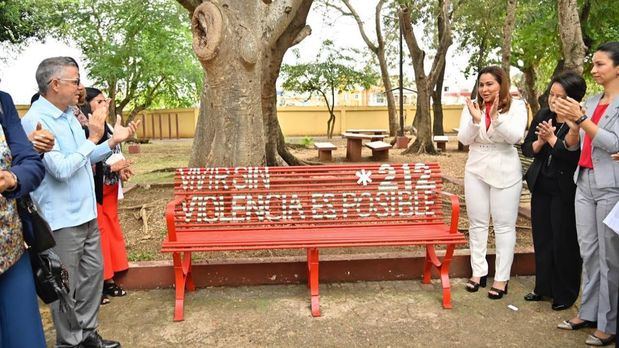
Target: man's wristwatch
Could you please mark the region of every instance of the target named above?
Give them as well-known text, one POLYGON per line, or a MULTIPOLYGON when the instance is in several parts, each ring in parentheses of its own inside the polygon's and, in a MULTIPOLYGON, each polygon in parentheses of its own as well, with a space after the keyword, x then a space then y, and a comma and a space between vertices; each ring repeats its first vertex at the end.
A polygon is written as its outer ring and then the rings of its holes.
POLYGON ((579 125, 587 119, 588 119, 587 115, 584 115, 584 114, 579 118, 575 121, 576 126, 577 125, 579 125))

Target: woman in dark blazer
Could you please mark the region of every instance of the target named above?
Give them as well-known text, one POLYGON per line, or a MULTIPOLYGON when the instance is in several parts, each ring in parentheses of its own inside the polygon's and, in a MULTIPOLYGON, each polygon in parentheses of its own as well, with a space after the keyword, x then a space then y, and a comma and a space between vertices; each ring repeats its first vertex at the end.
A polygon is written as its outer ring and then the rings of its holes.
POLYGON ((576 187, 572 178, 580 156, 580 151, 569 151, 564 142, 569 127, 564 116, 556 113, 554 105, 558 99, 569 97, 580 102, 586 93, 586 84, 583 78, 569 71, 552 79, 548 102, 549 107, 539 111, 532 122, 522 147, 523 155, 535 158, 525 176, 531 195, 531 215, 536 267, 535 289, 523 298, 528 301, 541 301, 544 297, 552 299, 552 309, 561 310, 569 308, 576 300, 579 293, 582 262, 580 255, 576 229, 574 203, 576 187))
POLYGON ((0 185, 0 263, 0 347, 6 348, 29 347, 45 347, 45 341, 28 253, 24 249, 24 234, 31 233, 31 225, 27 216, 18 216, 15 199, 28 194, 38 186, 44 177, 44 167, 39 155, 34 149, 32 144, 26 136, 11 97, 0 90, 0 102, 2 106, 0 116, 0 185))

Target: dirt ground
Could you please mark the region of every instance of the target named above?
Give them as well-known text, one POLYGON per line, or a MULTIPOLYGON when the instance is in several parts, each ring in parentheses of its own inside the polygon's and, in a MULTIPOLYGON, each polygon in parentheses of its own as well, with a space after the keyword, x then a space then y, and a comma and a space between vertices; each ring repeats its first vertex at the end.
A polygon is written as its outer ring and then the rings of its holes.
MULTIPOLYGON (((165 204, 172 198, 173 190, 159 183, 151 185, 143 184, 127 193, 125 199, 121 201, 119 213, 122 227, 126 238, 128 254, 131 261, 167 260, 170 256, 159 252, 161 243, 167 232, 164 219, 165 204)), ((390 154, 390 163, 421 162, 440 162, 442 173, 458 180, 463 178, 467 153, 457 151, 457 143, 453 134, 447 146, 447 151, 436 156, 424 155, 400 155, 401 150, 392 150, 390 154)), ((151 144, 142 144, 142 154, 132 157, 137 161, 145 161, 144 156, 151 158, 158 155, 156 150, 164 146, 176 155, 176 165, 182 162, 180 158, 185 151, 190 151, 191 142, 182 141, 155 141, 151 144)), ((302 250, 266 250, 262 251, 206 253, 194 254, 194 260, 203 260, 209 257, 222 258, 284 256, 304 255, 302 250)), ((527 249, 532 246, 530 222, 527 218, 519 217, 517 224, 517 248, 527 249)), ((446 182, 444 190, 460 196, 461 211, 459 223, 459 228, 463 233, 468 234, 468 226, 462 186, 446 182)), ((337 136, 330 140, 339 148, 332 153, 336 163, 344 163, 346 146, 345 140, 337 136)), ((311 149, 296 148, 291 150, 299 158, 317 161, 317 150, 311 149)), ((323 254, 336 253, 370 253, 376 249, 368 248, 345 249, 327 249, 323 254)), ((380 248, 381 252, 392 250, 402 251, 409 250, 422 250, 417 247, 397 247, 393 248, 380 248)), ((142 176, 150 177, 146 163, 138 162, 142 176)), ((521 205, 528 206, 529 194, 524 188, 521 201, 521 205)), ((364 147, 362 154, 364 161, 369 161, 370 150, 364 147)), ((159 174, 164 168, 156 164, 155 169, 159 174)), ((490 246, 494 243, 492 230, 489 237, 490 246)), ((160 161, 166 164, 170 160, 167 155, 160 161)), ((327 141, 327 139, 317 138, 313 141, 327 141)), ((468 245, 462 245, 461 248, 468 248, 468 245)))
MULTIPOLYGON (((174 290, 134 291, 124 298, 113 298, 111 303, 101 308, 99 330, 103 337, 120 340, 125 348, 138 347, 299 347, 303 346, 334 347, 583 347, 586 336, 594 329, 586 329, 574 332, 556 329, 558 323, 575 315, 576 307, 560 312, 552 311, 548 302, 528 303, 522 298, 533 286, 533 277, 518 277, 511 280, 507 297, 496 301, 488 300, 485 289, 477 293, 465 292, 463 279, 452 279, 454 309, 442 309, 440 285, 437 281, 430 285, 423 285, 418 281, 401 281, 322 284, 321 289, 321 318, 311 318, 308 291, 303 285, 206 288, 189 294, 185 306, 185 321, 172 322, 174 290), (517 311, 507 308, 509 304, 516 306, 517 311)), ((55 335, 46 309, 44 309, 48 345, 52 346, 55 335)))
MULTIPOLYGON (((307 346, 328 347, 436 347, 467 346, 498 347, 562 347, 583 346, 588 330, 570 332, 556 329, 558 322, 575 316, 576 306, 562 312, 551 311, 549 302, 526 303, 522 296, 533 288, 533 277, 516 277, 511 280, 507 297, 499 301, 491 301, 486 296, 486 290, 471 294, 464 290, 464 279, 452 279, 452 298, 454 309, 442 310, 440 284, 436 279, 431 285, 423 285, 418 281, 367 282, 323 284, 321 288, 321 318, 311 318, 308 291, 304 285, 289 285, 207 288, 188 294, 185 304, 185 322, 172 322, 174 289, 131 291, 127 297, 113 298, 111 303, 101 308, 99 332, 105 337, 120 340, 124 347, 289 347, 307 346), (517 306, 517 311, 507 308, 508 303, 517 306)), ((129 254, 131 261, 168 259, 169 255, 163 255, 158 251, 166 232, 163 213, 165 204, 173 196, 171 187, 144 184, 147 180, 141 180, 141 186, 129 192, 120 206, 120 215, 129 254)), ((444 174, 462 179, 466 153, 456 152, 456 144, 452 137, 447 152, 436 156, 401 156, 398 150, 391 151, 391 163, 426 161, 440 162, 444 174)), ((198 253, 196 258, 214 257, 221 258, 296 255, 297 251, 282 250, 241 253, 198 253)), ((531 247, 530 221, 519 217, 517 247, 531 247)), ((140 170, 143 178, 170 179, 170 175, 160 175, 169 164, 160 164, 152 174, 143 156, 140 170)), ((55 332, 46 306, 41 306, 49 346, 53 345, 55 332)), ((182 163, 187 158, 190 145, 174 142, 175 161, 182 163)), ((339 149, 333 153, 337 163, 345 157, 345 142, 341 139, 332 139, 339 149)), ((294 149, 294 154, 302 158, 316 160, 316 151, 312 149, 294 149)), ((163 141, 144 146, 142 156, 156 155, 158 146, 167 144, 163 141)), ((462 198, 459 228, 467 234, 466 212, 462 198)), ((373 252, 371 248, 363 249, 330 249, 324 253, 373 252)), ((446 190, 462 196, 462 186, 446 183, 446 190)), ((524 191, 522 203, 526 206, 528 194, 524 191)), ((363 157, 368 158, 371 152, 364 148, 363 157)), ((416 248, 392 248, 399 251, 416 248)))

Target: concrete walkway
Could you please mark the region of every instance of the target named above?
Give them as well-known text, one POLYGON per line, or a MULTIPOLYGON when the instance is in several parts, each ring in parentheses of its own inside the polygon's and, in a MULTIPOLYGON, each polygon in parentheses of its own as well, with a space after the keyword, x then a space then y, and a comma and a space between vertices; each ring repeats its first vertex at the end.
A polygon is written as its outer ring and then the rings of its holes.
MULTIPOLYGON (((444 310, 441 306, 441 294, 438 281, 434 280, 432 285, 423 285, 418 281, 365 282, 321 285, 321 318, 311 318, 308 306, 308 290, 302 285, 207 288, 189 294, 185 308, 185 322, 172 322, 174 292, 170 289, 132 292, 124 298, 112 298, 112 303, 102 307, 100 318, 100 331, 103 337, 120 340, 124 347, 297 347, 307 346, 328 347, 448 347, 452 346, 513 347, 584 347, 585 337, 594 329, 588 329, 571 332, 557 329, 556 324, 575 315, 576 307, 560 312, 551 311, 549 302, 527 303, 522 298, 533 286, 533 277, 519 277, 511 279, 508 297, 497 301, 488 300, 485 289, 477 293, 469 293, 463 290, 465 279, 452 279, 454 310, 444 310), (518 312, 508 308, 508 303, 517 306, 518 312)), ((53 344, 54 334, 47 309, 43 309, 48 343, 53 344)))

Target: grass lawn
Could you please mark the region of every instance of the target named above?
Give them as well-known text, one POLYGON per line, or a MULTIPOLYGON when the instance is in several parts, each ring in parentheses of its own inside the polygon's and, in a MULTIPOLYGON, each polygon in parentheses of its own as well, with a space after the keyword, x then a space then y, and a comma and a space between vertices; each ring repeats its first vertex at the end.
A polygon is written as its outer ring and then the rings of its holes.
POLYGON ((191 152, 192 142, 193 139, 184 139, 180 140, 154 140, 147 144, 140 144, 140 153, 136 154, 129 154, 125 148, 123 154, 129 159, 134 161, 132 167, 136 175, 128 182, 132 184, 173 183, 174 168, 183 167, 187 166, 191 152))

